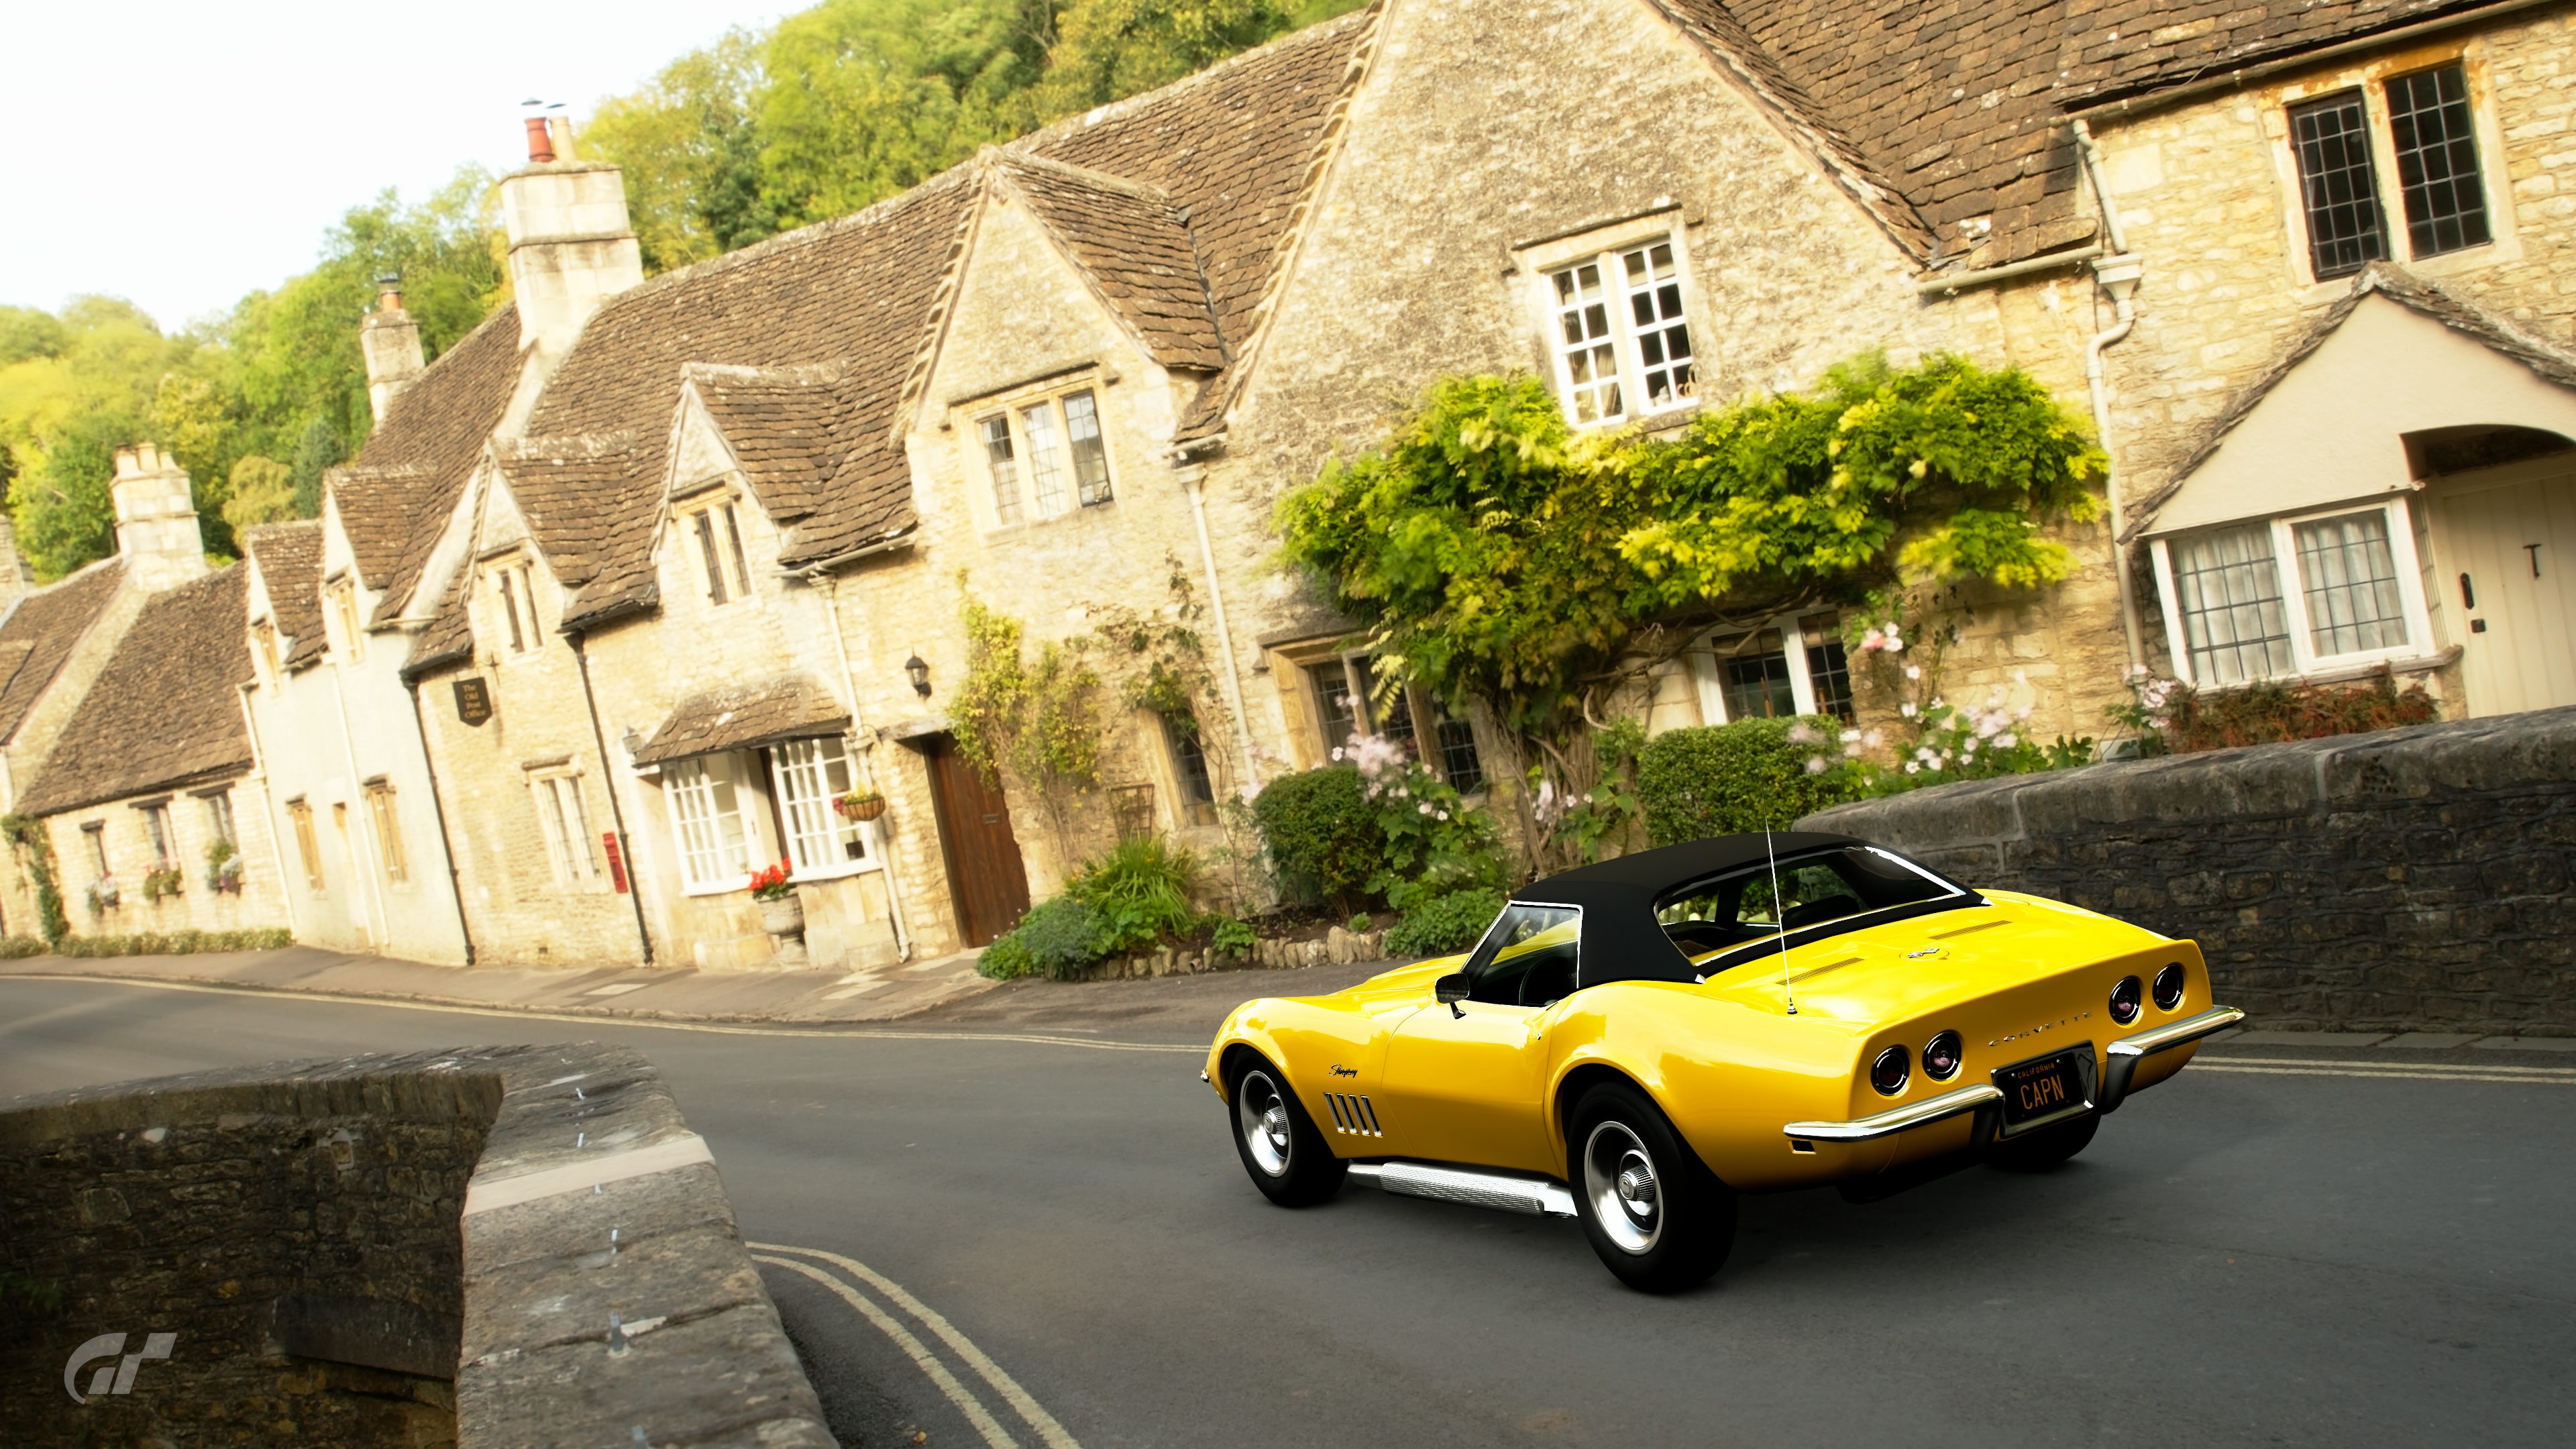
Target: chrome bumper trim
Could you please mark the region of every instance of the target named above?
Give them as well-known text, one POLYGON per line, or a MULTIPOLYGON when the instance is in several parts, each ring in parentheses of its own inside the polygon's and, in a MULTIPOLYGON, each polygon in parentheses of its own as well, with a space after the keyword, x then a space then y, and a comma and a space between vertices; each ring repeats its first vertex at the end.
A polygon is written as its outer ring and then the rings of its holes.
POLYGON ((2145 1056, 2199 1039, 2242 1021, 2246 1013, 2240 1009, 2218 1006, 2184 1019, 2112 1042, 2107 1049, 2111 1056, 2136 1058, 2145 1056))
POLYGON ((2103 1114, 2115 1110, 2126 1097, 2138 1065, 2147 1057, 2203 1038, 2241 1022, 2247 1013, 2237 1008, 2216 1006, 2195 1015, 2109 1043, 2106 1054, 2107 1065, 2099 1109, 2103 1114))
POLYGON ((1577 1211, 1569 1189, 1548 1179, 1398 1160, 1353 1163, 1348 1168, 1349 1176, 1374 1183, 1388 1193, 1464 1204, 1536 1216, 1574 1217, 1577 1211))
POLYGON ((1791 1139, 1845 1143, 1869 1141, 1973 1111, 2003 1101, 2002 1091, 1990 1084, 1979 1084, 1856 1120, 1791 1122, 1783 1126, 1783 1134, 1791 1139))

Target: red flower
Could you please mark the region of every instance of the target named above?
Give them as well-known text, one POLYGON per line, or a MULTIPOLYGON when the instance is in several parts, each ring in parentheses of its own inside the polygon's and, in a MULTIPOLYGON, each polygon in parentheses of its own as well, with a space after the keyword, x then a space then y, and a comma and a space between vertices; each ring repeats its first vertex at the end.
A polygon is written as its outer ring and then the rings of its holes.
POLYGON ((789 894, 793 865, 791 860, 783 859, 774 865, 753 873, 750 879, 751 891, 756 899, 766 900, 783 898, 789 894))

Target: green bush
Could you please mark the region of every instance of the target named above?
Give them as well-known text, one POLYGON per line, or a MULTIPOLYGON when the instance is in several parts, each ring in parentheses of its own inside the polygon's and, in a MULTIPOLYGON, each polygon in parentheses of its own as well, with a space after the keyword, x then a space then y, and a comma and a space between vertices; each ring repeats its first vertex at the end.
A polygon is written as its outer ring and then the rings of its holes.
POLYGON ((0 936, 0 959, 22 959, 46 954, 48 947, 41 938, 22 935, 0 936))
POLYGON ((1197 883, 1198 867, 1193 855, 1154 836, 1140 836, 1123 841, 1109 853, 1082 866, 1068 883, 1065 895, 1089 907, 1097 919, 1097 934, 1092 943, 1094 960, 1153 945, 1167 936, 1188 935, 1199 924, 1189 899, 1197 883))
POLYGON ((1330 766, 1278 778, 1263 788, 1253 803, 1253 813, 1267 847, 1288 888, 1306 898, 1326 902, 1347 913, 1365 902, 1368 882, 1386 866, 1387 846, 1377 807, 1364 796, 1360 772, 1347 766, 1330 766))
POLYGON ((1791 739, 1792 730, 1803 724, 1806 735, 1832 742, 1844 727, 1832 718, 1808 717, 1800 719, 1754 719, 1724 725, 1675 729, 1650 739, 1638 758, 1638 785, 1650 839, 1658 846, 1728 834, 1787 829, 1804 815, 1860 797, 1863 790, 1848 770, 1809 773, 1809 760, 1838 749, 1791 739))
POLYGON ((1012 932, 1003 935, 988 945, 979 956, 976 965, 978 973, 990 979, 1005 981, 1036 973, 1037 968, 1034 959, 1016 933, 1012 932))
POLYGON ((1103 958, 1096 944, 1102 934, 1100 919, 1090 906, 1069 896, 1061 896, 1030 909, 1012 933, 1028 957, 1034 971, 1056 980, 1070 979, 1103 958))
MULTIPOLYGON (((185 954, 278 949, 294 944, 291 932, 282 928, 258 928, 228 931, 182 930, 168 933, 150 932, 127 935, 67 935, 56 948, 65 957, 100 958, 136 955, 185 954)), ((17 950, 15 937, 7 950, 1 954, 36 954, 17 950)))
POLYGON ((1258 944, 1259 936, 1250 925, 1236 918, 1219 916, 1213 920, 1211 951, 1219 956, 1241 959, 1248 958, 1258 944))
POLYGON ((1444 895, 1409 910, 1385 936, 1385 950, 1393 957, 1431 956, 1463 951, 1474 945, 1500 912, 1506 899, 1501 891, 1487 888, 1473 888, 1444 895))

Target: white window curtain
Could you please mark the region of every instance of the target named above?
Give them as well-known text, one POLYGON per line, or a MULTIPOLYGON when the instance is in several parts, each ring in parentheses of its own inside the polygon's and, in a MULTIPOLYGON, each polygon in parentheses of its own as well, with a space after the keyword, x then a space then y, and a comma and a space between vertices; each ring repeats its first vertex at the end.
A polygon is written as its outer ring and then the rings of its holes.
POLYGON ((837 871, 863 864, 867 860, 864 826, 844 818, 833 807, 833 799, 851 790, 855 774, 841 738, 792 740, 773 748, 775 784, 788 839, 789 855, 799 873, 837 871))
POLYGON ((2201 686, 2226 685, 2291 673, 2295 663, 2270 524, 2254 524, 2175 540, 2171 546, 2172 569, 2191 678, 2201 686))
POLYGON ((2405 646, 2408 636, 2401 589, 2385 509, 2373 509, 2298 523, 2293 529, 2313 651, 2318 657, 2333 656, 2405 646))
POLYGON ((751 870, 750 848, 741 807, 742 791, 735 762, 730 756, 718 755, 677 762, 665 768, 665 793, 687 883, 693 887, 720 887, 738 884, 751 870))

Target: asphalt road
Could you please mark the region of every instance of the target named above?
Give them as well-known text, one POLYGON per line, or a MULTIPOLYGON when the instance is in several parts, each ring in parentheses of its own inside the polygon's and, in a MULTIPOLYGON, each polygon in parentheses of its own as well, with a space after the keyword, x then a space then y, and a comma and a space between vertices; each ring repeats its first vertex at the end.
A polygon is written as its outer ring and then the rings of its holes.
POLYGON ((2469 1051, 2333 1066, 2354 1052, 2293 1052, 2294 1072, 2216 1055, 2126 1105, 2082 1158, 2038 1179, 1974 1170, 1868 1207, 1819 1192, 1747 1200, 1735 1258, 1708 1289, 1665 1301, 1623 1291, 1572 1226, 1351 1190, 1315 1211, 1269 1208, 1244 1180, 1194 1053, 1113 1045, 1199 1042, 1230 998, 1275 984, 1252 975, 1058 998, 997 993, 932 1028, 852 1036, 574 1023, 91 982, 0 980, 0 1095, 239 1063, 499 1041, 620 1040, 650 1054, 713 1149, 747 1237, 764 1248, 772 1288, 849 1443, 1160 1445, 1730 1444, 2568 1444, 2576 1426, 2576 1061, 2469 1051))

